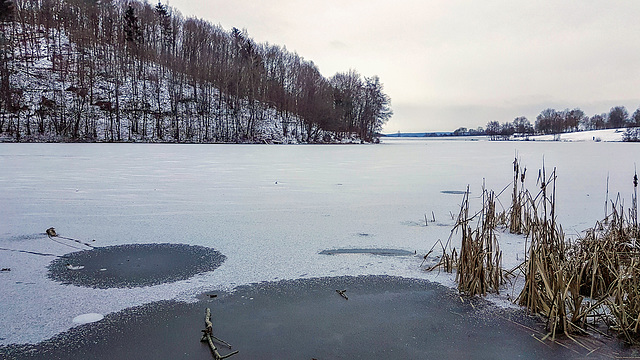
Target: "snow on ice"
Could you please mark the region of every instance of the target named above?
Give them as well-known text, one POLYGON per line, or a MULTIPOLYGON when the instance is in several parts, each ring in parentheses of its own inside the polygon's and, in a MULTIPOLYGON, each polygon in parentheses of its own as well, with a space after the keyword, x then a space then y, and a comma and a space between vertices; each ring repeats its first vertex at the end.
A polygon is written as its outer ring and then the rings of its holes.
MULTIPOLYGON (((433 280, 454 288, 454 275, 438 272, 426 273, 419 265, 437 240, 448 240, 463 196, 447 192, 471 188, 471 206, 479 207, 482 186, 499 190, 510 184, 515 154, 528 169, 526 183, 534 189, 537 172, 543 161, 548 168, 557 167, 557 215, 567 234, 576 235, 603 217, 607 175, 611 194, 619 192, 629 205, 634 165, 640 162, 640 152, 630 150, 629 144, 610 142, 505 142, 408 139, 392 139, 375 146, 306 145, 302 146, 143 144, 0 144, 0 267, 12 269, 0 275, 0 300, 3 315, 0 319, 0 344, 38 342, 74 326, 70 319, 89 310, 99 314, 107 314, 138 305, 166 299, 194 301, 201 292, 231 290, 240 285, 276 280, 346 275, 390 275, 433 280), (61 284, 47 278, 47 265, 56 257, 74 250, 49 240, 43 231, 54 225, 59 235, 95 241, 95 246, 159 243, 198 245, 214 248, 228 258, 218 269, 180 281, 145 287, 98 289, 61 284), (373 254, 321 255, 323 249, 398 249, 410 253, 404 256, 381 256, 373 254), (45 307, 47 317, 32 310, 45 307), (436 220, 425 226, 425 215, 436 220)), ((523 259, 525 238, 504 234, 500 238, 504 268, 512 268, 523 259)), ((453 233, 454 245, 459 244, 460 235, 453 233)), ((509 204, 508 190, 500 202, 509 204)), ((507 292, 496 300, 506 302, 507 292)))

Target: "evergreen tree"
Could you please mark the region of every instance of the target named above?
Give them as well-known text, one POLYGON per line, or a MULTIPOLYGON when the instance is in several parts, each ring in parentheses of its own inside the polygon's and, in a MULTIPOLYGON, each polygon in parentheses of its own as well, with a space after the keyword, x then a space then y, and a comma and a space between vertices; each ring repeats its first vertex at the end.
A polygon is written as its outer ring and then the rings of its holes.
POLYGON ((125 13, 124 20, 125 20, 124 29, 125 35, 125 39, 128 43, 139 44, 142 42, 142 33, 141 28, 139 22, 139 18, 136 16, 134 8, 130 5, 129 5, 125 13))

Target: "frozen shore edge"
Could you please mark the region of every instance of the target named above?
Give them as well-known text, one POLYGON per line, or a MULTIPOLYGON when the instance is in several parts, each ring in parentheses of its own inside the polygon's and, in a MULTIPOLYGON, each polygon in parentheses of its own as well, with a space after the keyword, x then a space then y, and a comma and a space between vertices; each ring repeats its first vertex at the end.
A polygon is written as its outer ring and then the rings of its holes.
MULTIPOLYGON (((543 324, 518 309, 500 308, 481 298, 462 299, 454 290, 430 281, 392 276, 366 275, 287 280, 241 286, 230 292, 201 293, 197 302, 189 303, 170 300, 156 302, 109 314, 102 321, 78 326, 37 344, 16 344, 0 347, 0 356, 5 359, 60 359, 81 358, 104 359, 131 358, 181 359, 210 357, 208 347, 199 342, 206 307, 211 308, 215 335, 233 345, 233 350, 241 351, 234 359, 273 358, 371 358, 385 354, 391 358, 497 358, 578 358, 585 355, 549 342, 545 347, 532 337, 532 331, 543 331, 543 324), (347 300, 335 293, 337 289, 346 290, 347 300)), ((616 341, 610 341, 597 350, 600 356, 624 351, 616 341)))

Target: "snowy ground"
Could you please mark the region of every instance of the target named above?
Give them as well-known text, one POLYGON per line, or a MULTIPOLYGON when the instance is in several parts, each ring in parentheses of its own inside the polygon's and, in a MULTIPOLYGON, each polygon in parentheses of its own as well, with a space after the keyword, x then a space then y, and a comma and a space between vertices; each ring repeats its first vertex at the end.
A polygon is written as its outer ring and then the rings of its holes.
MULTIPOLYGON (((89 144, 0 144, 0 268, 12 268, 0 274, 0 300, 3 315, 0 319, 0 344, 37 342, 77 325, 77 317, 84 314, 103 314, 162 299, 192 300, 203 291, 232 289, 239 285, 272 280, 348 275, 391 275, 427 279, 455 287, 452 275, 421 270, 422 257, 438 239, 447 240, 462 197, 458 193, 470 185, 472 206, 478 206, 483 180, 488 188, 500 190, 510 183, 513 157, 516 153, 529 169, 527 182, 532 188, 543 160, 548 168, 558 167, 558 216, 567 234, 574 234, 590 226, 603 216, 607 174, 611 194, 620 191, 629 205, 634 165, 640 161, 640 153, 624 143, 508 142, 405 139, 386 139, 382 145, 345 146, 341 145, 268 146, 264 145, 89 144), (60 255, 75 250, 51 241, 42 233, 53 225, 60 235, 86 240, 95 239, 97 247, 133 243, 179 243, 212 247, 228 257, 217 270, 174 283, 131 289, 96 289, 62 285, 47 278, 47 266, 53 257, 25 252, 60 255), (322 255, 321 250, 374 248, 406 250, 417 255, 385 256, 356 253, 322 255), (425 213, 430 219, 433 211, 436 221, 425 226, 425 213)), ((524 239, 509 235, 501 236, 505 268, 515 266, 524 256, 524 239)), ((509 200, 507 191, 501 200, 505 207, 509 200)))
POLYGON ((527 139, 538 141, 558 141, 581 142, 588 141, 601 142, 621 142, 625 127, 620 129, 610 129, 598 130, 584 131, 551 135, 543 135, 531 136, 527 139))

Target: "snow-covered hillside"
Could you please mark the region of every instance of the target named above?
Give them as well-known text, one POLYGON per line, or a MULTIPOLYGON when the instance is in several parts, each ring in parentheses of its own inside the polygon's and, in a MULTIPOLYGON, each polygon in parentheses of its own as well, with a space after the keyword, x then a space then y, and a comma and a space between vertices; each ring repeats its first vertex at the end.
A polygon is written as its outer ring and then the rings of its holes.
POLYGON ((213 83, 196 78, 151 60, 141 60, 133 54, 128 54, 125 60, 109 45, 93 44, 80 46, 72 41, 66 32, 42 26, 23 26, 16 23, 12 28, 12 39, 26 39, 12 46, 8 64, 8 75, 11 98, 7 103, 8 112, 0 111, 0 141, 100 141, 211 143, 226 142, 244 143, 359 142, 356 134, 326 131, 291 112, 279 109, 274 104, 254 100, 249 96, 235 96, 229 91, 221 92, 213 83))
POLYGON ((28 30, 29 36, 35 36, 37 47, 28 51, 34 55, 26 59, 19 48, 15 48, 13 67, 10 76, 11 86, 18 90, 14 97, 18 99, 19 107, 14 116, 4 121, 13 122, 12 133, 4 133, 4 141, 16 138, 15 132, 20 131, 20 141, 62 141, 62 133, 70 132, 80 139, 99 141, 148 141, 158 137, 160 131, 165 131, 160 136, 162 141, 203 142, 214 142, 223 141, 224 132, 236 131, 247 136, 237 137, 237 141, 248 139, 259 142, 292 142, 303 141, 299 130, 294 125, 284 129, 282 124, 299 124, 299 119, 294 116, 288 116, 265 104, 243 100, 239 109, 209 84, 195 84, 189 79, 179 78, 157 64, 151 64, 142 72, 148 74, 145 79, 116 78, 107 72, 97 74, 82 84, 78 84, 78 69, 84 55, 63 33, 28 30), (211 105, 210 113, 206 113, 198 105, 204 102, 211 105), (59 54, 66 54, 64 61, 59 54), (116 106, 123 111, 116 112, 116 106), (57 129, 44 128, 53 126, 57 129))

